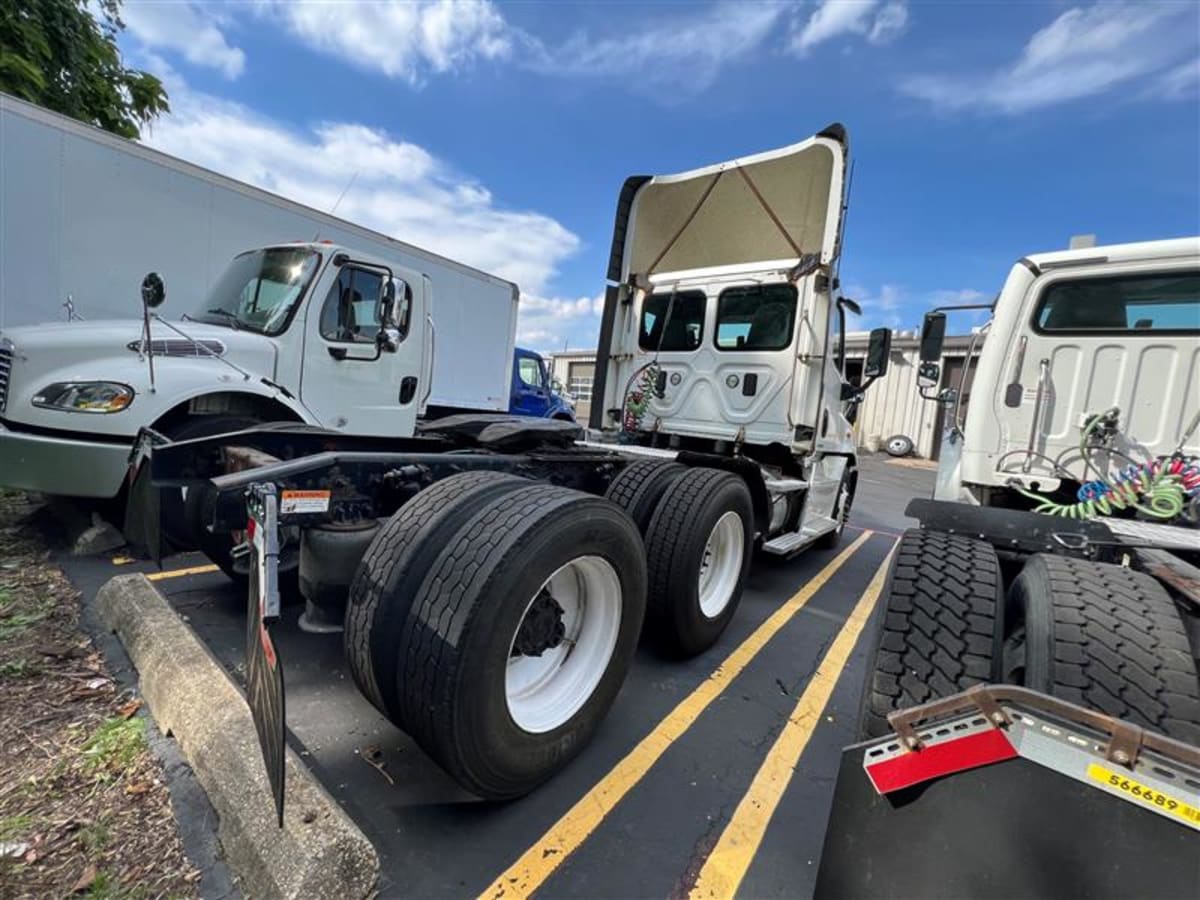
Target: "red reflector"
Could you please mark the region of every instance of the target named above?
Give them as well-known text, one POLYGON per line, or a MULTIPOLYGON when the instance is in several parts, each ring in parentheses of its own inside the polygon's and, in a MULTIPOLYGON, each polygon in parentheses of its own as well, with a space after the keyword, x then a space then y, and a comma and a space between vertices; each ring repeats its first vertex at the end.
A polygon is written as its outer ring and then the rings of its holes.
POLYGON ((931 746, 884 761, 866 765, 866 771, 878 793, 885 794, 944 775, 959 772, 1013 758, 1018 755, 1004 733, 996 728, 931 746))
POLYGON ((247 525, 247 538, 252 541, 254 537, 256 529, 256 522, 253 518, 249 518, 247 525))

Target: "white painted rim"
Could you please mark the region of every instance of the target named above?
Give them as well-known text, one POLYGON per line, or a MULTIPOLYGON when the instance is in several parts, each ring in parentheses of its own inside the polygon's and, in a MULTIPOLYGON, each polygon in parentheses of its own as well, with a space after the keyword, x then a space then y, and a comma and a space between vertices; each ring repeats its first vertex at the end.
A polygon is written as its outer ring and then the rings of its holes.
POLYGON ((699 572, 698 594, 701 612, 710 619, 719 616, 731 601, 740 577, 744 553, 745 527, 739 514, 734 511, 728 511, 718 519, 707 540, 699 572))
POLYGON ((547 649, 539 657, 511 655, 517 632, 511 637, 505 680, 505 695, 509 713, 517 726, 529 733, 546 733, 563 725, 582 708, 597 688, 609 666, 620 629, 623 603, 621 582, 613 566, 604 558, 588 555, 571 560, 552 574, 527 603, 521 621, 544 588, 562 608, 565 637, 557 647, 547 649))
POLYGON ((888 442, 888 448, 896 455, 907 453, 911 448, 911 441, 901 438, 894 438, 888 442))

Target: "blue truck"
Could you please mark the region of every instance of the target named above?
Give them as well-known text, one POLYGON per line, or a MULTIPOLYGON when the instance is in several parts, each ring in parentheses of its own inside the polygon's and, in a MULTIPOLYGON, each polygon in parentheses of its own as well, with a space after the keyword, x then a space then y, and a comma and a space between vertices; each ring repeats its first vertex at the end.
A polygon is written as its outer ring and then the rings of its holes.
POLYGON ((509 412, 516 415, 538 417, 575 422, 574 408, 569 398, 559 392, 550 377, 545 360, 534 351, 517 347, 514 352, 509 412))

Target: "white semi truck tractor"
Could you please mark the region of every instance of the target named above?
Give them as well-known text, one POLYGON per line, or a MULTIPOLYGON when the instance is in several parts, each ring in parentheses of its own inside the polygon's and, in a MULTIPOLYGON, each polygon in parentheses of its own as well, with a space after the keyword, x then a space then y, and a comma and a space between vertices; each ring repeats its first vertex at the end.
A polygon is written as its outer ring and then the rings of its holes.
POLYGON ((921 524, 903 535, 892 559, 862 699, 859 744, 845 750, 816 891, 819 897, 954 896, 1198 896, 1200 887, 1200 681, 1200 238, 1186 238, 1043 253, 1018 260, 993 305, 964 418, 961 401, 964 384, 939 384, 938 362, 949 308, 927 314, 921 344, 922 393, 948 408, 935 499, 912 501, 907 512, 921 524))
MULTIPOLYGON (((852 301, 839 299, 837 281, 848 147, 845 131, 837 125, 790 147, 676 175, 629 179, 619 199, 598 359, 593 425, 587 436, 573 423, 468 415, 426 422, 412 439, 387 439, 281 426, 166 444, 150 432, 139 441, 134 497, 152 505, 161 488, 187 487, 198 541, 249 556, 249 692, 280 803, 282 771, 281 681, 268 627, 279 614, 278 572, 297 557, 307 625, 342 632, 351 671, 365 696, 469 790, 492 798, 517 797, 548 778, 584 746, 617 694, 643 626, 672 655, 694 655, 713 645, 734 615, 755 550, 784 555, 839 540, 857 483, 851 423, 866 384, 847 384, 839 348, 852 301)), ((865 380, 882 375, 888 365, 889 331, 873 332, 865 380)), ((419 341, 420 319, 413 318, 408 339, 419 341)), ((157 521, 145 505, 140 522, 157 521)))

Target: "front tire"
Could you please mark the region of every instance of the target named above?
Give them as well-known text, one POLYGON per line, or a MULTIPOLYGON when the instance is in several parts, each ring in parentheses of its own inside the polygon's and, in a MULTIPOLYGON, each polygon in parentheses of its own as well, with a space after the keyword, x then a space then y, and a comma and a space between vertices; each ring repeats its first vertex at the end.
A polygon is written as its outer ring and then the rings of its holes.
POLYGON ((650 582, 647 612, 653 634, 670 652, 691 657, 714 645, 732 618, 739 603, 752 556, 754 533, 753 507, 749 491, 742 478, 718 469, 694 468, 680 476, 665 490, 646 531, 646 551, 650 582))
MULTIPOLYGON (((168 488, 160 491, 160 519, 163 536, 173 549, 179 552, 202 548, 193 528, 187 509, 187 490, 180 488, 168 488)), ((173 441, 183 441, 240 431, 260 424, 259 420, 251 417, 216 414, 190 417, 177 424, 163 429, 163 433, 173 441)), ((213 559, 219 565, 223 564, 217 559, 213 559)))
POLYGON ((857 478, 857 471, 849 468, 843 475, 835 504, 834 517, 837 524, 834 529, 814 541, 814 548, 826 550, 836 548, 840 542, 845 530, 849 517, 855 493, 857 478))

